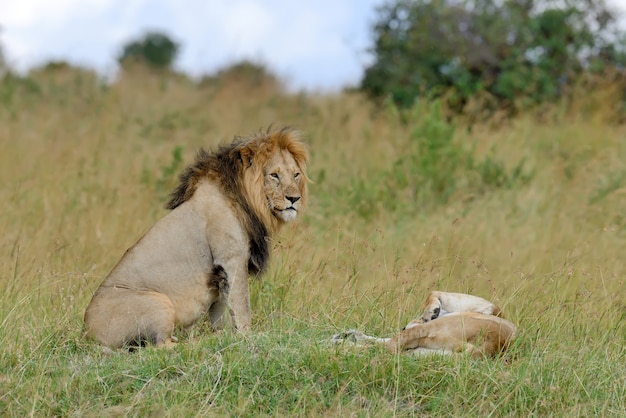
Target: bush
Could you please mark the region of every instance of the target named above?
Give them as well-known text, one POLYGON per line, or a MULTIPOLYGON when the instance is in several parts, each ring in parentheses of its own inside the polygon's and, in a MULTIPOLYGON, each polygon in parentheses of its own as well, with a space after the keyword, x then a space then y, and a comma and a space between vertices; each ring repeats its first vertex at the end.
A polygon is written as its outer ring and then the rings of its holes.
POLYGON ((623 31, 617 27, 616 18, 602 1, 572 0, 560 4, 550 0, 527 1, 465 0, 395 0, 378 8, 378 19, 373 28, 375 43, 372 51, 375 57, 374 63, 367 69, 360 88, 375 98, 391 97, 398 106, 410 107, 417 97, 446 95, 449 107, 461 113, 469 99, 479 93, 494 97, 496 106, 514 109, 552 100, 561 96, 570 84, 584 72, 602 72, 616 67, 623 68, 625 61, 623 31))
POLYGON ((441 100, 429 101, 417 101, 411 109, 403 110, 391 107, 392 112, 398 114, 410 128, 405 150, 388 168, 367 180, 359 179, 350 183, 350 191, 347 195, 349 204, 362 218, 369 219, 383 209, 402 214, 432 211, 447 204, 454 197, 480 196, 494 190, 510 189, 528 184, 534 176, 534 172, 525 167, 525 159, 521 159, 510 169, 497 156, 497 150, 493 147, 485 157, 478 157, 474 146, 459 143, 455 138, 455 125, 443 116, 441 100))

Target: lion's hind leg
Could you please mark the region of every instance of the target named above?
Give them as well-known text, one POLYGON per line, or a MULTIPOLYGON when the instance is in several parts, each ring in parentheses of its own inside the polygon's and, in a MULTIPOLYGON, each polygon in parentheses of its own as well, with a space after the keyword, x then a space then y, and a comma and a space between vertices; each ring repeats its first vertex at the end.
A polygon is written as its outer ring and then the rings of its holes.
POLYGON ((483 298, 476 296, 467 294, 437 291, 432 291, 428 296, 424 304, 423 312, 421 319, 424 323, 446 315, 450 313, 467 312, 473 312, 502 317, 502 313, 500 308, 491 302, 483 298))
POLYGON ((114 287, 99 289, 87 309, 85 316, 85 322, 88 336, 111 348, 120 348, 124 346, 143 345, 150 343, 158 347, 174 345, 175 341, 173 334, 175 326, 175 312, 174 307, 169 297, 161 293, 152 291, 144 291, 114 287))
POLYGON ((221 265, 217 264, 213 268, 209 280, 209 286, 211 290, 217 294, 216 301, 209 307, 208 312, 212 330, 215 331, 223 329, 227 322, 227 319, 225 314, 228 309, 228 296, 230 289, 228 280, 228 276, 224 268, 221 265))
POLYGON ((421 318, 421 322, 427 322, 438 318, 440 315, 442 307, 442 302, 439 297, 440 291, 431 291, 427 297, 424 303, 423 312, 421 318))

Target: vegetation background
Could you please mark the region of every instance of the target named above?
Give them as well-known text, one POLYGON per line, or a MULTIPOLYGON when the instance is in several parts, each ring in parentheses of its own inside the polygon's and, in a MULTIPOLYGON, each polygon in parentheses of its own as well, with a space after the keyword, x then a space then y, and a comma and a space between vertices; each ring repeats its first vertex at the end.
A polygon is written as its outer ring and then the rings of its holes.
POLYGON ((622 416, 626 411, 626 265, 626 128, 622 123, 625 86, 621 78, 585 73, 585 81, 569 85, 568 93, 511 115, 497 107, 487 118, 460 111, 442 95, 420 95, 408 105, 389 99, 374 100, 358 90, 326 95, 286 92, 277 78, 255 63, 239 63, 200 81, 135 62, 127 64, 117 80, 107 84, 87 70, 56 63, 19 77, 9 72, 0 81, 0 258, 0 415, 6 416, 551 416, 622 416), (166 211, 162 207, 180 172, 200 147, 211 147, 270 125, 290 124, 302 130, 311 150, 311 200, 309 210, 296 224, 287 226, 274 241, 271 267, 265 277, 251 282, 254 332, 246 338, 228 330, 214 334, 203 324, 177 335, 181 343, 172 350, 143 349, 136 352, 108 354, 82 336, 82 315, 96 287, 124 253, 166 211), (330 335, 353 327, 381 337, 395 333, 418 312, 424 296, 433 289, 473 293, 495 301, 520 328, 515 344, 503 358, 473 361, 463 356, 420 359, 390 354, 381 349, 329 345, 330 335))

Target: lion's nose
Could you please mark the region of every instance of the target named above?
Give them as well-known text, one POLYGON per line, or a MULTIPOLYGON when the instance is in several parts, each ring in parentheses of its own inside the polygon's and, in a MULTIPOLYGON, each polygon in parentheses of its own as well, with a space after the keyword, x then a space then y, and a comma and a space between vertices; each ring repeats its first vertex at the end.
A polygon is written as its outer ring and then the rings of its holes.
POLYGON ((286 199, 292 203, 293 204, 299 200, 300 200, 300 197, 298 196, 286 196, 286 199))

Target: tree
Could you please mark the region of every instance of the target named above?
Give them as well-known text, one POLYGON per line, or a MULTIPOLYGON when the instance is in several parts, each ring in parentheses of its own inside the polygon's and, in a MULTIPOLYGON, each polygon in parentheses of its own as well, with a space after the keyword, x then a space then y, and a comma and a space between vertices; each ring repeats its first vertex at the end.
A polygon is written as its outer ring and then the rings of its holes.
POLYGON ((121 54, 117 61, 122 65, 132 62, 141 62, 158 69, 170 69, 179 51, 179 45, 165 34, 158 32, 148 32, 140 38, 130 42, 125 45, 121 54))
POLYGON ((523 102, 530 104, 558 98, 565 86, 586 71, 598 71, 624 64, 624 43, 614 15, 601 0, 395 0, 378 8, 378 18, 373 27, 375 62, 366 69, 360 88, 374 97, 391 96, 398 105, 410 106, 419 95, 439 96, 445 93, 451 106, 460 111, 470 97, 479 93, 491 95, 499 105, 523 102))

